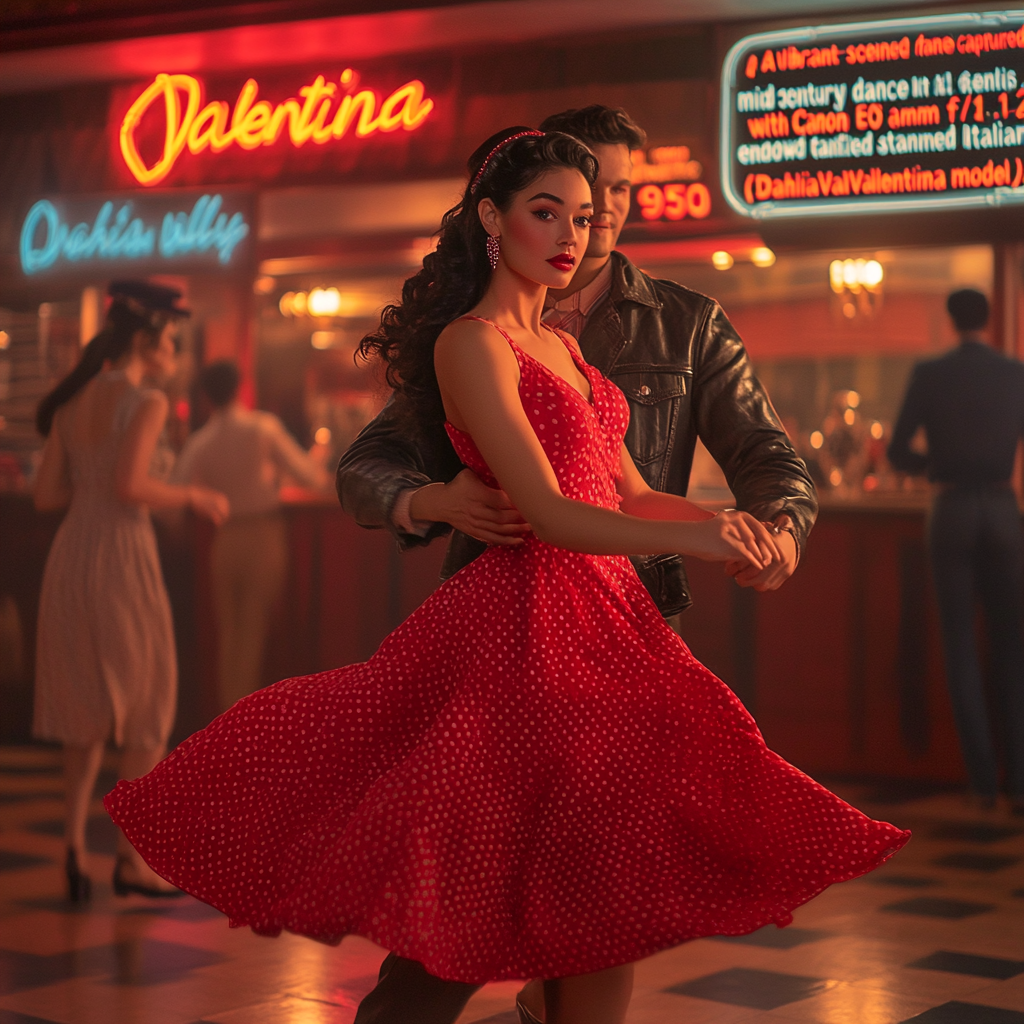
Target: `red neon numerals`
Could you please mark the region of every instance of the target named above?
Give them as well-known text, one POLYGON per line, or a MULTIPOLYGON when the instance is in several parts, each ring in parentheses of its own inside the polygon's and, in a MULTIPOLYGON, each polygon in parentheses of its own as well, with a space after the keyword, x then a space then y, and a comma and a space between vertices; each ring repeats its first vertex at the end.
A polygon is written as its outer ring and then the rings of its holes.
POLYGON ((648 184, 641 186, 636 193, 636 201, 641 210, 642 218, 653 221, 663 218, 672 221, 678 221, 688 216, 695 219, 704 219, 711 213, 711 198, 707 187, 699 182, 687 185, 678 183, 664 185, 648 184))

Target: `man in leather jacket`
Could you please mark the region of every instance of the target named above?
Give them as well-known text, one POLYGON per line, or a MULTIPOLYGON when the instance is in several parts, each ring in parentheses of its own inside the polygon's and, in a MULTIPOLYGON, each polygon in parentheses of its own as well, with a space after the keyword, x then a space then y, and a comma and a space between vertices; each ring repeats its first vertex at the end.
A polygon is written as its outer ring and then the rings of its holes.
MULTIPOLYGON (((760 571, 726 566, 740 585, 773 590, 793 573, 817 512, 816 491, 802 461, 794 452, 765 392, 753 372, 741 340, 716 301, 670 281, 654 280, 613 249, 630 207, 630 151, 642 147, 646 136, 624 112, 597 105, 549 117, 540 128, 572 133, 593 149, 600 163, 588 249, 567 293, 550 294, 544 321, 577 336, 584 357, 622 389, 631 408, 626 445, 650 487, 685 496, 698 436, 724 472, 739 508, 776 527, 785 560, 760 571)), ((462 467, 444 431, 416 436, 397 395, 346 451, 336 474, 341 505, 363 526, 389 528, 404 549, 453 532, 441 575, 446 579, 493 543, 512 543, 528 528, 503 493, 487 487, 469 470, 462 467)), ((386 959, 377 988, 362 1002, 355 1024, 448 1024, 456 1019, 476 987, 433 977, 419 964, 393 954, 386 959)), ((671 616, 692 604, 681 557, 661 554, 632 560, 663 615, 671 616)))

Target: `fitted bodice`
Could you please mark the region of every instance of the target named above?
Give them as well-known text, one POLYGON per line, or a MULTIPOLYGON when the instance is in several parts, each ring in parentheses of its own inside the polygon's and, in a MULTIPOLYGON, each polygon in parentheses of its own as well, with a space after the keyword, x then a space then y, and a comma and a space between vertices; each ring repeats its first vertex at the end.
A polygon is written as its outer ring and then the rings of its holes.
POLYGON ((145 394, 144 390, 129 385, 119 398, 113 414, 110 431, 99 441, 84 441, 69 425, 66 414, 56 416, 55 425, 67 453, 72 491, 69 513, 78 515, 87 509, 102 509, 106 515, 121 519, 148 519, 148 511, 144 506, 124 503, 118 499, 115 476, 122 443, 131 420, 145 394))
MULTIPOLYGON (((622 392, 596 369, 585 362, 570 345, 566 346, 579 370, 588 380, 591 390, 590 402, 567 381, 519 347, 504 330, 485 318, 467 317, 490 324, 506 339, 516 357, 520 368, 519 393, 527 416, 551 464, 563 494, 572 499, 608 508, 618 508, 621 499, 616 490, 622 444, 629 418, 629 409, 622 392)), ((490 486, 500 486, 470 435, 447 422, 446 429, 460 460, 490 486)))

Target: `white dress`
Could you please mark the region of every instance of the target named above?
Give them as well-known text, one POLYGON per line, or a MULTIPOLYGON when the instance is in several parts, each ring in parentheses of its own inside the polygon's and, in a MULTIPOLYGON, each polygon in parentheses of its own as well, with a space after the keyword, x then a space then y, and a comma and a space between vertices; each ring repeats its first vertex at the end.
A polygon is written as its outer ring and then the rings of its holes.
POLYGON ((43 577, 37 637, 36 680, 33 734, 38 738, 82 746, 111 739, 121 747, 154 748, 166 745, 176 710, 177 666, 171 613, 148 507, 118 501, 114 476, 122 437, 146 392, 130 385, 117 403, 110 435, 99 444, 86 445, 67 431, 62 409, 53 421, 68 454, 73 500, 50 549, 43 577))

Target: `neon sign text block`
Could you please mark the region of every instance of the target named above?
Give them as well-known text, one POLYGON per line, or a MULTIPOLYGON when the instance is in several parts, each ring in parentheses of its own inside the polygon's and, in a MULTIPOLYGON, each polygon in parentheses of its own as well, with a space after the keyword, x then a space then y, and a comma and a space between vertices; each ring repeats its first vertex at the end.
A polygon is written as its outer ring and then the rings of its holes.
POLYGON ((217 154, 233 146, 249 151, 275 144, 284 137, 297 149, 309 142, 319 146, 351 134, 360 139, 379 133, 419 129, 434 108, 433 100, 426 97, 424 84, 415 78, 382 98, 375 90, 359 87, 358 74, 346 68, 335 82, 319 75, 296 95, 276 104, 259 99, 259 85, 252 77, 243 84, 233 107, 221 99, 205 103, 202 82, 187 74, 158 74, 133 102, 124 117, 119 130, 119 149, 132 176, 143 185, 154 185, 164 180, 186 149, 194 156, 207 151, 217 154), (136 135, 144 118, 163 118, 163 143, 158 159, 148 164, 141 153, 136 135))
POLYGON ((721 97, 721 178, 726 201, 740 214, 762 220, 794 217, 982 208, 1024 203, 1024 10, 887 20, 764 33, 743 38, 730 51, 723 66, 721 97))
POLYGON ((22 269, 27 276, 49 271, 90 270, 112 264, 170 266, 204 265, 209 268, 228 269, 247 259, 251 246, 251 204, 246 197, 208 193, 200 195, 178 196, 111 197, 88 200, 39 199, 28 211, 21 229, 19 250, 22 269))

